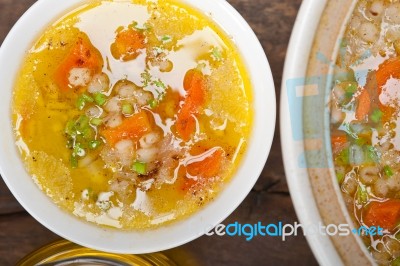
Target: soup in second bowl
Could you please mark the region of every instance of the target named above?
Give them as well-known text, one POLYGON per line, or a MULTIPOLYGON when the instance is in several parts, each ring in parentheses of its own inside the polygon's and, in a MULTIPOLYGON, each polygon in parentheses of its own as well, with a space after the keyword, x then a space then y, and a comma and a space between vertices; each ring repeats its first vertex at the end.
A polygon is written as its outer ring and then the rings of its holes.
POLYGON ((351 18, 340 47, 340 54, 336 62, 338 66, 332 91, 331 114, 331 138, 336 174, 346 204, 357 227, 376 228, 375 234, 364 233, 362 237, 368 249, 379 265, 400 265, 400 149, 399 129, 400 105, 400 94, 398 93, 400 86, 400 2, 379 0, 369 1, 363 0, 358 2, 351 18), (380 235, 379 229, 383 231, 380 235))
POLYGON ((214 24, 210 18, 181 3, 167 0, 153 1, 93 1, 72 11, 47 28, 27 54, 16 82, 14 93, 13 118, 17 145, 27 169, 37 184, 58 206, 90 222, 125 229, 143 229, 157 226, 186 217, 214 198, 234 173, 245 151, 252 124, 251 87, 244 65, 233 43, 225 33, 214 24))

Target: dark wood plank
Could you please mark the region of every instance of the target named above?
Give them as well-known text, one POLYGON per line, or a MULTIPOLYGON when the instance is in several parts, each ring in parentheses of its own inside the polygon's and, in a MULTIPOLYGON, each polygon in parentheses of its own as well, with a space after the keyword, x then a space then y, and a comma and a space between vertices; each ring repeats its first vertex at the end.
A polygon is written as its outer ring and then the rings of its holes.
POLYGON ((23 211, 23 209, 20 204, 16 201, 11 193, 6 186, 3 180, 1 178, 0 180, 0 213, 1 215, 10 214, 23 211))
MULTIPOLYGON (((182 247, 168 252, 168 254, 182 258, 182 253, 191 255, 202 265, 316 265, 316 262, 303 236, 292 237, 284 242, 279 238, 269 237, 257 237, 250 241, 237 237, 204 236, 182 247)), ((264 49, 268 56, 274 77, 277 96, 279 100, 282 73, 284 60, 291 31, 301 0, 228 0, 245 18, 258 36, 264 49)), ((286 223, 293 223, 297 220, 287 188, 281 156, 279 130, 277 126, 274 143, 267 164, 254 189, 239 207, 224 223, 256 223, 260 220, 264 224, 281 222, 286 223)), ((37 222, 26 213, 22 212, 19 205, 8 191, 3 182, 0 182, 0 242, 0 265, 12 265, 29 252, 51 241, 59 238, 37 222)), ((0 43, 20 15, 36 1, 33 0, 15 1, 11 0, 0 0, 0 43)))
POLYGON ((13 1, 11 0, 0 0, 0 43, 2 43, 6 35, 18 19, 32 4, 36 2, 36 0, 13 1))
POLYGON ((24 212, 5 215, 0 215, 0 265, 9 266, 13 265, 26 255, 42 246, 60 238, 44 227, 35 220, 28 214, 24 212))

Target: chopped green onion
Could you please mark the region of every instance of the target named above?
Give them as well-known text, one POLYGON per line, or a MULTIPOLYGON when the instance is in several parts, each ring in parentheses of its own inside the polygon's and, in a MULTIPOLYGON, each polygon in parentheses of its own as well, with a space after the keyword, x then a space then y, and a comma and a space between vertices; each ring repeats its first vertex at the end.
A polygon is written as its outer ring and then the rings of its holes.
POLYGON ((378 109, 375 109, 372 113, 370 117, 373 122, 376 123, 380 122, 383 116, 383 112, 378 109))
POLYGON ((356 92, 358 88, 356 84, 352 83, 350 84, 348 84, 345 89, 345 93, 347 98, 349 98, 353 97, 354 93, 356 92))
POLYGON ((73 168, 77 168, 78 166, 78 160, 76 156, 74 155, 73 154, 70 158, 71 167, 73 168))
POLYGON ((356 84, 355 83, 351 83, 350 85, 349 83, 346 89, 346 92, 353 93, 355 93, 356 92, 358 88, 356 84))
POLYGON ((94 94, 94 100, 97 105, 102 106, 107 102, 107 96, 101 93, 98 92, 94 94))
POLYGON ((99 147, 101 145, 101 141, 97 140, 93 140, 89 142, 89 146, 91 149, 95 149, 99 147))
POLYGON ((94 102, 94 99, 86 94, 82 94, 81 96, 85 101, 90 103, 94 102))
POLYGON ((80 143, 76 143, 78 144, 75 144, 73 154, 74 157, 78 156, 80 157, 84 157, 86 154, 85 150, 82 148, 80 143))
POLYGON ((154 99, 152 101, 151 99, 148 103, 151 109, 152 108, 153 109, 157 107, 158 105, 158 101, 154 99))
POLYGON ((90 124, 94 126, 100 126, 103 122, 104 121, 100 118, 93 118, 90 120, 90 124))
POLYGON ((94 133, 92 128, 88 127, 87 127, 83 129, 81 133, 82 133, 84 139, 92 139, 94 137, 94 133))
POLYGON ((222 55, 220 50, 218 49, 220 48, 214 47, 212 50, 212 55, 215 60, 220 61, 222 59, 222 55))
POLYGON ((86 101, 82 98, 80 97, 77 99, 76 106, 78 109, 79 110, 83 110, 86 104, 86 101))
POLYGON ((88 117, 83 115, 82 117, 81 115, 75 123, 75 127, 82 133, 85 129, 89 127, 89 119, 88 117))
POLYGON ((345 165, 349 164, 349 148, 346 148, 342 150, 338 155, 335 160, 337 163, 341 165, 345 165))
POLYGON ((167 35, 165 35, 161 37, 161 41, 165 43, 172 41, 172 37, 167 35))
POLYGON ((72 137, 76 136, 75 122, 71 120, 69 121, 68 121, 65 129, 65 133, 72 137))
POLYGON ((388 177, 390 177, 394 175, 392 168, 389 166, 387 165, 383 167, 383 169, 385 173, 388 177))
POLYGON ((151 82, 151 78, 152 78, 150 73, 146 70, 145 72, 141 74, 142 82, 144 87, 147 87, 150 82, 151 82))
POLYGON ((139 174, 140 175, 145 175, 146 173, 146 169, 147 167, 146 163, 139 162, 135 162, 132 167, 132 170, 139 174))
POLYGON ((366 148, 365 149, 367 158, 371 160, 376 163, 379 163, 380 157, 380 155, 378 151, 375 147, 368 145, 364 147, 366 148))
POLYGON ((132 115, 134 113, 134 109, 132 105, 128 103, 124 104, 122 106, 122 113, 126 115, 132 115))
POLYGON ((153 80, 154 85, 158 86, 157 87, 165 89, 166 87, 166 85, 159 79, 154 81, 153 80))
POLYGON ((368 193, 365 187, 366 186, 360 185, 357 191, 357 198, 358 202, 362 204, 366 204, 368 201, 368 193))
POLYGON ((94 101, 95 100, 91 97, 85 94, 82 94, 77 100, 77 104, 76 102, 77 107, 79 110, 83 110, 86 105, 86 103, 90 102, 90 103, 94 101))

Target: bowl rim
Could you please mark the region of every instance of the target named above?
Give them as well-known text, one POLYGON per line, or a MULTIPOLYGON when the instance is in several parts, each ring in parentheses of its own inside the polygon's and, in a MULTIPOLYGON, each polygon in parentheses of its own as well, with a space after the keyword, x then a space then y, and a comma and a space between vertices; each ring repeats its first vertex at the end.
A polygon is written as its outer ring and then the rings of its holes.
MULTIPOLYGON (((295 141, 292 131, 291 117, 290 116, 287 81, 291 79, 306 77, 308 65, 303 62, 308 62, 314 40, 314 37, 324 10, 328 0, 304 0, 299 11, 291 36, 286 57, 282 81, 280 103, 280 122, 281 142, 284 165, 286 177, 296 213, 301 224, 305 225, 314 224, 322 219, 314 199, 313 194, 309 178, 299 178, 302 177, 307 177, 308 173, 306 168, 300 168, 298 164, 299 157, 304 153, 304 141, 295 141)), ((307 242, 320 265, 343 265, 342 261, 332 242, 329 237, 321 234, 314 234, 312 235, 306 235, 307 242)))
MULTIPOLYGON (((307 0, 303 2, 307 11, 298 15, 298 21, 301 26, 293 31, 292 39, 296 47, 291 44, 285 66, 284 79, 282 84, 281 105, 281 119, 280 123, 283 149, 287 149, 287 153, 283 154, 286 176, 297 214, 302 224, 341 224, 345 222, 351 228, 355 228, 340 192, 332 162, 329 125, 330 117, 328 108, 329 98, 326 92, 332 81, 333 65, 322 60, 320 53, 328 53, 327 60, 335 61, 340 48, 332 43, 343 36, 357 0, 350 1, 344 0, 350 7, 346 7, 326 1, 322 2, 311 0, 307 0), (301 79, 304 86, 318 84, 318 95, 323 96, 323 102, 314 100, 306 94, 302 94, 297 91, 295 95, 302 98, 299 117, 305 120, 297 125, 302 128, 303 139, 294 138, 290 113, 290 100, 287 92, 293 85, 292 79, 297 80, 301 79), (333 9, 338 13, 339 6, 345 11, 341 16, 338 24, 338 16, 327 16, 333 9), (311 104, 324 108, 323 112, 315 116, 310 116, 314 111, 321 112, 311 104), (315 154, 306 152, 309 150, 314 150, 317 144, 322 146, 315 154), (331 35, 332 38, 323 38, 331 35), (298 50, 306 52, 301 54, 298 50), (323 42, 328 40, 329 44, 323 42), (324 154, 319 154, 320 150, 324 154)), ((346 263, 366 263, 374 265, 371 257, 367 253, 367 249, 358 236, 350 234, 343 240, 337 237, 319 234, 305 236, 314 254, 321 265, 342 265, 346 263)))
POLYGON ((5 125, 0 135, 0 172, 6 184, 21 205, 40 223, 55 233, 62 237, 78 244, 102 251, 117 253, 132 253, 139 254, 160 251, 176 247, 195 239, 201 236, 228 217, 240 204, 251 190, 261 174, 270 151, 275 129, 276 111, 275 90, 271 71, 267 58, 259 41, 251 28, 239 13, 229 4, 224 0, 182 0, 187 4, 198 9, 204 14, 211 15, 215 23, 232 37, 246 65, 253 87, 253 103, 254 115, 252 132, 246 153, 235 175, 224 189, 219 194, 217 198, 189 217, 166 226, 151 230, 137 232, 133 231, 122 231, 98 226, 81 220, 59 209, 37 186, 25 170, 16 147, 11 124, 11 109, 12 89, 19 67, 26 52, 45 27, 49 25, 76 5, 89 2, 86 0, 39 0, 18 20, 5 39, 0 49, 0 79, 8 90, 3 91, 3 97, 0 97, 0 112, 4 113, 0 119, 0 123, 5 125))

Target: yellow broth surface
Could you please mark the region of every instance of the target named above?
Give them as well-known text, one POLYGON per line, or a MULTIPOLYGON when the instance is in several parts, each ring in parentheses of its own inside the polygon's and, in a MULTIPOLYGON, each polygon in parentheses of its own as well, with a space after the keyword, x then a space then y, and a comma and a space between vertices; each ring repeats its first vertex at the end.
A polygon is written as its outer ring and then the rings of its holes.
POLYGON ((61 208, 87 221, 102 225, 126 229, 144 229, 154 227, 189 216, 215 197, 234 173, 245 151, 252 125, 251 86, 244 65, 231 39, 205 15, 181 3, 161 0, 157 1, 94 1, 71 12, 46 29, 27 54, 15 84, 13 108, 13 120, 17 145, 27 169, 39 187, 61 208))

